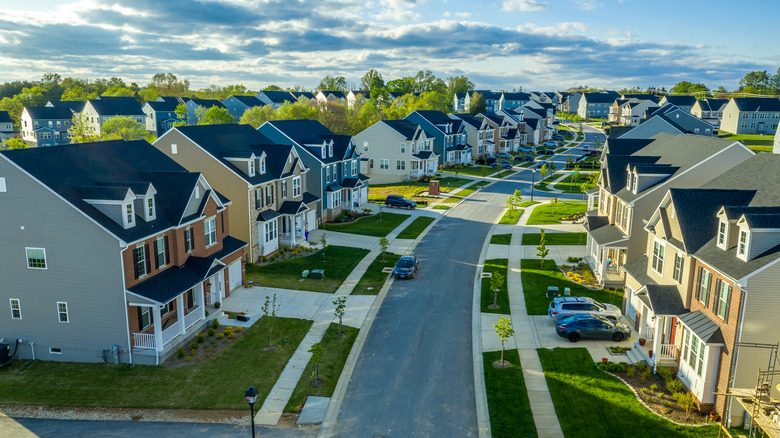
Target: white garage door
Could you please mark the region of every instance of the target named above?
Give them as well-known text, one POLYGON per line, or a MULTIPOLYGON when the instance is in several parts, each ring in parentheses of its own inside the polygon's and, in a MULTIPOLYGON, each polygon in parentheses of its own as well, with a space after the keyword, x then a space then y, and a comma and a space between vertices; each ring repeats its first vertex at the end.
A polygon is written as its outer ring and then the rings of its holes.
POLYGON ((242 282, 241 264, 241 260, 239 260, 229 265, 228 269, 229 281, 229 289, 231 291, 237 287, 241 286, 242 282))

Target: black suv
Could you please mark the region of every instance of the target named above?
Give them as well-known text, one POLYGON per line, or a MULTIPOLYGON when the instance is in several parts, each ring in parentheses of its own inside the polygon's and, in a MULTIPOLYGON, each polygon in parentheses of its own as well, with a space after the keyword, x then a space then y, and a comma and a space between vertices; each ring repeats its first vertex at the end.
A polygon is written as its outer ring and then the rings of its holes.
POLYGON ((395 195, 388 195, 385 201, 385 205, 389 207, 393 207, 402 208, 412 209, 416 208, 416 203, 408 199, 403 196, 395 195))

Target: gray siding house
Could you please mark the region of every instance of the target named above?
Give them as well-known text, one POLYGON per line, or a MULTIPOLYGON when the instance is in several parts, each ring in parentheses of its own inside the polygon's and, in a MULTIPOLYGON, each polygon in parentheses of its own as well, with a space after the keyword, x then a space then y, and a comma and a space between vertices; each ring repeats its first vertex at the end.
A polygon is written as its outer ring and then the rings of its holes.
POLYGON ((74 114, 69 108, 62 106, 60 107, 25 107, 21 116, 21 139, 27 144, 31 146, 50 146, 70 143, 68 132, 74 114))
POLYGON ((780 101, 776 98, 734 98, 724 107, 721 123, 721 130, 735 134, 755 134, 774 135, 780 120, 780 101))
POLYGON ((168 101, 151 101, 147 102, 143 105, 142 110, 146 115, 146 129, 157 137, 162 135, 173 127, 175 123, 181 121, 175 111, 178 105, 177 101, 166 100, 168 101))
POLYGON ((709 137, 716 136, 717 131, 713 125, 691 114, 687 111, 682 110, 671 104, 668 104, 663 107, 658 109, 653 112, 651 117, 627 132, 619 136, 619 138, 628 139, 648 139, 660 133, 679 134, 691 134, 709 137))
POLYGON ((460 119, 452 119, 442 112, 433 110, 415 110, 404 118, 407 120, 419 124, 424 130, 434 136, 434 140, 433 151, 438 157, 440 165, 464 164, 470 162, 472 158, 471 147, 467 144, 465 129, 460 119))
POLYGON ((261 107, 266 104, 255 96, 233 95, 222 101, 222 104, 228 109, 228 113, 233 116, 236 122, 239 122, 245 111, 254 107, 260 106, 261 107))

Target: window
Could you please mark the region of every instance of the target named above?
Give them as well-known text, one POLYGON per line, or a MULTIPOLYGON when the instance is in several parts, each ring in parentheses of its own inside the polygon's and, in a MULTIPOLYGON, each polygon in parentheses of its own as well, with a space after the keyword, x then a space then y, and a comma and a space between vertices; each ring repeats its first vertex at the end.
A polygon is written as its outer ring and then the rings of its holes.
POLYGON ((172 301, 165 305, 161 308, 161 316, 165 316, 175 310, 175 304, 174 306, 175 301, 172 301))
POLYGON ((374 160, 375 159, 371 158, 367 161, 369 161, 369 168, 372 169, 374 168, 374 160))
POLYGON ((726 223, 721 221, 719 224, 718 239, 718 244, 719 246, 723 246, 725 245, 726 233, 726 223))
POLYGON ((321 158, 326 158, 326 150, 324 145, 321 150, 321 158))
POLYGON ((167 237, 160 237, 154 241, 154 245, 155 267, 158 269, 167 265, 169 257, 168 256, 168 241, 167 237))
POLYGON ((652 269, 660 275, 662 275, 663 270, 663 266, 665 247, 661 242, 656 240, 654 243, 653 253, 652 260, 652 269))
POLYGON ((682 278, 683 266, 684 261, 682 255, 678 252, 675 256, 675 262, 673 274, 673 278, 678 284, 681 283, 682 278))
POLYGON ((270 205, 273 204, 274 200, 274 189, 273 185, 269 185, 265 187, 265 195, 266 205, 270 205))
POLYGON ((154 198, 150 196, 147 200, 147 217, 149 218, 153 218, 155 210, 154 209, 154 198))
POLYGON ((328 156, 331 157, 333 156, 333 146, 334 145, 330 144, 328 146, 328 156))
POLYGON ((281 186, 282 194, 282 198, 287 198, 287 181, 282 181, 281 186))
POLYGON ((357 169, 358 165, 357 161, 352 161, 351 164, 351 174, 352 176, 356 176, 357 174, 357 169))
POLYGON ((49 350, 50 354, 56 354, 61 355, 62 353, 62 349, 59 347, 50 347, 49 350))
POLYGON ((263 206, 263 190, 262 188, 259 188, 255 189, 255 208, 260 210, 263 206))
POLYGON ((134 222, 134 218, 133 207, 132 203, 129 203, 125 205, 125 215, 126 225, 129 226, 133 224, 134 222))
POLYGON ((171 144, 171 153, 173 154, 177 154, 177 144, 171 144))
POLYGON ((331 208, 335 208, 340 206, 341 204, 341 192, 331 193, 331 208))
POLYGON ((748 231, 742 230, 740 233, 739 244, 738 255, 744 255, 746 254, 747 232, 748 231))
POLYGON ((298 176, 293 178, 293 197, 297 197, 301 196, 301 177, 298 176))
POLYGON ((400 153, 404 154, 406 151, 406 144, 405 142, 401 142, 400 145, 400 153))
MULTIPOLYGON (((698 354, 699 346, 699 338, 692 334, 691 338, 690 349, 688 358, 687 362, 695 372, 696 368, 696 359, 698 354)), ((690 331, 687 332, 690 334, 690 331)))
POLYGON ((259 168, 259 172, 261 175, 266 173, 266 162, 265 157, 261 157, 260 162, 259 168))
POLYGON ((138 316, 139 330, 142 331, 151 325, 152 321, 150 307, 138 307, 138 316))
POLYGON ((66 302, 57 302, 58 320, 61 323, 67 323, 69 322, 69 318, 67 304, 66 302))
POLYGON ((185 252, 190 253, 193 249, 193 231, 191 227, 190 228, 186 228, 184 231, 184 238, 185 252))
POLYGON ((708 305, 709 292, 711 283, 712 275, 710 272, 702 268, 699 268, 698 293, 698 300, 703 303, 706 308, 708 305))
POLYGON ((380 159, 380 169, 385 170, 389 169, 389 160, 385 159, 380 159))
POLYGON ((212 216, 212 218, 205 220, 204 224, 205 246, 208 247, 213 245, 217 243, 216 218, 212 216))
POLYGON ((278 235, 278 229, 276 220, 272 220, 265 224, 265 242, 269 242, 276 239, 278 235))
POLYGON ((405 170, 406 168, 406 161, 404 160, 397 160, 397 170, 405 170))
POLYGON ((363 144, 363 152, 368 152, 369 150, 369 143, 368 141, 364 141, 363 144))
POLYGON ((697 373, 699 377, 701 377, 703 372, 703 363, 705 346, 704 342, 699 342, 698 360, 697 373))
POLYGON ((250 176, 254 176, 255 172, 255 164, 254 160, 249 160, 248 163, 248 175, 250 176))
POLYGON ((61 121, 59 120, 56 121, 56 125, 59 129, 61 126, 61 121))
POLYGON ((329 183, 331 179, 331 170, 330 166, 326 166, 325 171, 325 179, 326 183, 329 183))
POLYGON ((135 278, 137 279, 142 277, 147 274, 147 268, 146 245, 140 245, 133 249, 133 262, 135 278))
POLYGON ((47 269, 46 261, 45 248, 26 248, 27 262, 27 267, 30 269, 47 269))
POLYGON ((727 283, 723 281, 719 281, 719 287, 716 288, 718 295, 716 302, 716 314, 726 322, 727 322, 729 310, 732 287, 727 283))
POLYGON ((10 303, 11 315, 12 319, 22 319, 22 315, 21 310, 20 301, 21 300, 12 298, 10 299, 10 303))

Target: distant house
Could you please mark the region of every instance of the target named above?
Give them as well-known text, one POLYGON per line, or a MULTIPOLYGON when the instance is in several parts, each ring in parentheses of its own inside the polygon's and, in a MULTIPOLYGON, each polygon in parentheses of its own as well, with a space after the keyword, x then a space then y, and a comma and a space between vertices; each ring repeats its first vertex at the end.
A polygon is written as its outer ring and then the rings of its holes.
POLYGON ((30 146, 51 146, 71 143, 70 142, 68 131, 74 114, 67 106, 59 106, 55 107, 25 107, 20 118, 21 122, 21 139, 30 146))
POLYGON ((555 93, 555 97, 552 102, 556 105, 557 110, 564 112, 563 107, 564 104, 570 95, 572 93, 561 91, 555 93))
POLYGON ((245 111, 246 111, 254 107, 261 107, 265 105, 262 101, 255 96, 233 95, 222 101, 222 103, 227 109, 229 114, 234 117, 235 120, 238 124, 245 111))
POLYGON ((66 107, 70 109, 74 113, 80 113, 83 109, 86 103, 87 102, 81 101, 65 101, 51 100, 46 103, 45 107, 66 107))
POLYGON ((729 101, 728 99, 705 99, 701 100, 697 100, 691 109, 691 114, 707 122, 712 124, 716 127, 719 127, 723 114, 725 108, 729 101))
POLYGON ((757 134, 774 135, 780 120, 780 101, 776 98, 762 98, 751 97, 747 98, 734 98, 724 107, 721 123, 721 130, 735 134, 757 134))
POLYGON ((404 119, 418 124, 428 133, 434 136, 433 151, 437 156, 440 165, 445 166, 469 163, 472 159, 472 154, 471 147, 467 144, 466 137, 465 127, 460 119, 451 119, 443 112, 432 110, 418 110, 411 113, 404 119))
POLYGON ((219 100, 211 99, 197 99, 193 98, 186 101, 185 105, 187 109, 187 116, 188 118, 187 123, 191 125, 195 125, 199 123, 198 115, 196 111, 199 107, 203 108, 207 110, 213 107, 224 108, 226 107, 219 100))
POLYGON ((142 110, 146 115, 146 130, 158 137, 173 127, 176 122, 180 121, 176 113, 176 109, 179 103, 175 100, 171 101, 148 101, 143 105, 142 110))
POLYGON ((0 140, 6 140, 14 137, 13 121, 7 111, 0 111, 0 140))
POLYGON ((668 104, 663 107, 656 109, 648 119, 619 137, 623 139, 649 139, 659 133, 680 134, 691 134, 709 137, 716 136, 717 132, 713 125, 692 115, 689 112, 681 110, 672 104, 668 104))
POLYGON ((324 90, 325 91, 319 91, 316 95, 316 97, 318 104, 323 105, 330 103, 337 103, 343 106, 347 103, 347 97, 345 93, 341 91, 337 90, 332 90, 328 91, 324 90))
POLYGON ((347 95, 347 107, 351 109, 357 105, 361 105, 364 101, 370 98, 370 91, 366 90, 350 90, 347 95))
POLYGON ((518 92, 505 92, 501 94, 499 100, 498 109, 500 110, 504 109, 509 110, 517 108, 522 106, 526 104, 531 101, 531 97, 528 93, 518 92))
POLYGON ((455 93, 453 96, 453 113, 460 113, 466 111, 466 97, 468 93, 455 93))
POLYGON ((584 93, 579 101, 579 105, 577 111, 578 116, 582 118, 600 118, 607 119, 608 117, 610 107, 618 97, 618 93, 613 91, 606 91, 604 92, 600 92, 584 93))
POLYGON ((146 116, 139 102, 134 97, 101 97, 97 99, 87 101, 79 115, 85 123, 86 127, 91 130, 93 134, 98 135, 102 134, 102 127, 105 121, 117 116, 130 117, 139 124, 146 126, 146 116))
POLYGON ((691 112, 692 106, 696 103, 696 99, 694 96, 680 95, 667 95, 662 97, 659 103, 660 106, 663 106, 667 104, 672 104, 676 106, 682 110, 687 112, 691 112))
POLYGON ((295 101, 297 101, 302 97, 306 98, 307 99, 312 103, 316 103, 317 100, 315 95, 314 94, 310 92, 298 91, 290 91, 290 93, 293 97, 295 101))
POLYGON ((575 92, 570 94, 562 104, 562 112, 570 114, 577 114, 579 107, 579 103, 582 97, 583 93, 579 92, 575 92))
POLYGON ((297 100, 291 92, 285 91, 261 91, 257 93, 256 97, 261 101, 263 105, 271 105, 272 109, 277 109, 281 107, 285 102, 293 103, 297 100))
POLYGON ((653 112, 655 110, 659 108, 658 104, 651 100, 640 100, 632 98, 620 105, 619 110, 619 117, 618 124, 625 126, 637 126, 648 118, 653 112))
POLYGON ((480 130, 483 123, 482 119, 476 116, 474 116, 468 113, 456 113, 448 115, 451 118, 461 120, 466 134, 466 142, 472 149, 472 159, 476 159, 484 155, 485 152, 480 143, 480 130))
POLYGON ((434 175, 438 169, 438 158, 433 151, 434 135, 426 132, 419 124, 404 120, 387 120, 377 122, 368 128, 354 136, 353 140, 361 154, 361 173, 368 175, 373 183, 381 184, 408 181, 416 181, 425 176, 434 175))
POLYGON ((550 92, 530 92, 529 95, 530 99, 536 102, 541 103, 553 103, 552 99, 554 94, 550 92))

